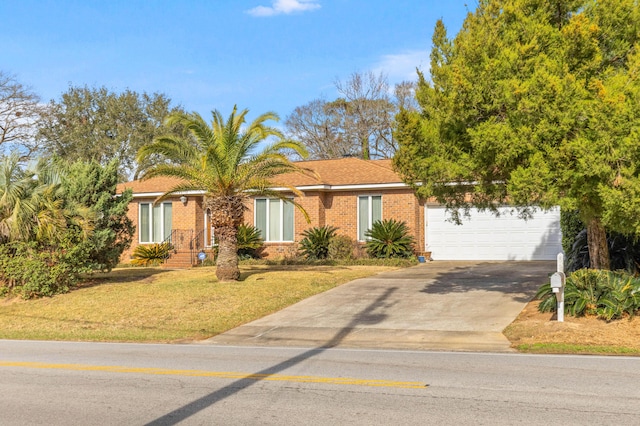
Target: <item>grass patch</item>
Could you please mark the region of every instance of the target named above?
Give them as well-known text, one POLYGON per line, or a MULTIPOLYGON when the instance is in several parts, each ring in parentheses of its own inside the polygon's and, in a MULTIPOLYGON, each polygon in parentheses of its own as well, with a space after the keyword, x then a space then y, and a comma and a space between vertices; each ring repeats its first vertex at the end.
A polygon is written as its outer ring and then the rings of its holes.
POLYGON ((522 344, 515 347, 518 351, 526 353, 553 354, 573 354, 596 355, 640 355, 640 349, 624 347, 610 346, 580 345, 561 343, 537 343, 533 344, 522 344))
POLYGON ((301 300, 352 280, 394 268, 379 266, 293 266, 243 265, 241 269, 241 282, 217 283, 214 267, 206 267, 171 271, 158 268, 134 268, 116 269, 109 273, 92 276, 77 289, 69 293, 36 300, 0 299, 0 339, 13 339, 139 342, 174 342, 204 339, 277 311, 301 300))

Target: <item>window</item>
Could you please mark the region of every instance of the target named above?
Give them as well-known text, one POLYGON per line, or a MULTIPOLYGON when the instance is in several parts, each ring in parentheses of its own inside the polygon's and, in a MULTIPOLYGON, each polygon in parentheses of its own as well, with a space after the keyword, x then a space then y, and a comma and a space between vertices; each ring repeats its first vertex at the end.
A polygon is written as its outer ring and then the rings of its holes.
POLYGON ((158 243, 163 241, 170 235, 172 228, 172 203, 162 203, 155 205, 152 203, 141 203, 139 215, 139 243, 158 243))
POLYGON ((358 196, 358 241, 365 241, 366 239, 365 233, 371 228, 374 222, 382 220, 382 204, 381 196, 358 196))
POLYGON ((294 241, 294 205, 290 202, 278 199, 255 199, 254 221, 256 228, 260 231, 262 239, 267 242, 294 241))

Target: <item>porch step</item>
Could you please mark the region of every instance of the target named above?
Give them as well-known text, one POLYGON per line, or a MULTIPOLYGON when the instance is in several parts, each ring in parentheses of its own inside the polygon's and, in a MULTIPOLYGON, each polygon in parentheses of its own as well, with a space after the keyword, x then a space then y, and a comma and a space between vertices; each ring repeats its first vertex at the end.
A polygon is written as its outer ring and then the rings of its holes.
POLYGON ((189 251, 183 252, 185 251, 179 251, 175 253, 171 253, 170 257, 161 265, 164 268, 190 268, 194 266, 191 261, 191 254, 189 251))

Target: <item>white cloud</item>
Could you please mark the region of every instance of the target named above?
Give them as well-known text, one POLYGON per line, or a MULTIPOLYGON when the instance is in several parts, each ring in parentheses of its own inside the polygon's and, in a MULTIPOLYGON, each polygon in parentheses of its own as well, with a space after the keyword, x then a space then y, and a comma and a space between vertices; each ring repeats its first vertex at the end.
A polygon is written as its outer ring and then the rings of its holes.
POLYGON ((289 14, 297 12, 311 11, 321 7, 317 1, 313 0, 272 0, 272 7, 262 6, 258 6, 247 11, 248 14, 258 17, 264 17, 282 14, 289 14))
POLYGON ((427 75, 429 70, 429 58, 430 52, 427 50, 414 50, 396 54, 385 55, 374 65, 373 70, 376 74, 381 72, 387 75, 390 83, 397 83, 403 81, 417 81, 416 67, 427 75))

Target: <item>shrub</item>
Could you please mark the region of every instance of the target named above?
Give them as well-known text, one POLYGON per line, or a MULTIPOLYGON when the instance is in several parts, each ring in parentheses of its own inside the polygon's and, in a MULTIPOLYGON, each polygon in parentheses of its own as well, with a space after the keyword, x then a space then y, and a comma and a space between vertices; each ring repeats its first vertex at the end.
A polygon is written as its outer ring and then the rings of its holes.
POLYGON ((65 198, 67 203, 76 203, 91 209, 98 214, 93 224, 93 231, 88 238, 90 249, 85 253, 91 263, 94 270, 108 271, 117 265, 123 251, 130 246, 135 230, 132 222, 127 215, 129 204, 133 197, 130 189, 116 197, 116 186, 119 181, 117 160, 113 160, 104 166, 96 162, 77 161, 67 167, 67 173, 63 173, 63 182, 65 190, 65 198))
MULTIPOLYGON (((611 270, 624 270, 633 273, 637 272, 640 260, 640 244, 632 238, 615 233, 607 233, 607 242, 609 250, 611 266, 611 270)), ((567 254, 567 270, 571 272, 590 267, 590 263, 586 229, 582 229, 575 237, 573 245, 571 249, 567 254)))
POLYGON ((335 236, 337 228, 326 225, 322 227, 316 227, 305 230, 302 234, 303 238, 300 242, 300 249, 303 255, 308 259, 327 259, 329 252, 329 246, 331 241, 335 236))
MULTIPOLYGON (((620 318, 626 314, 632 316, 640 309, 640 279, 622 271, 613 271, 581 269, 571 274, 567 279, 565 290, 565 312, 573 316, 595 315, 608 321, 620 318)), ((556 310, 556 298, 550 287, 549 282, 540 288, 536 296, 541 302, 538 309, 542 312, 552 312, 556 310)))
POLYGON ((409 235, 409 231, 405 222, 400 222, 393 219, 388 220, 377 221, 373 224, 371 229, 366 232, 365 236, 370 239, 366 243, 366 248, 367 252, 371 257, 380 258, 391 258, 395 257, 406 258, 413 255, 413 248, 414 242, 413 237, 409 235))
POLYGON ((0 283, 4 288, 2 293, 6 294, 10 291, 18 293, 25 299, 52 295, 66 292, 80 281, 81 275, 91 271, 91 264, 87 260, 87 252, 91 250, 90 244, 67 238, 61 242, 59 246, 51 247, 45 246, 36 242, 13 242, 0 245, 0 283))
POLYGON ((347 260, 354 259, 354 241, 346 235, 336 235, 330 240, 328 248, 328 257, 331 259, 343 260, 347 260))
POLYGON ((255 227, 250 225, 242 224, 238 228, 237 240, 238 248, 238 256, 242 259, 246 259, 251 258, 255 259, 260 258, 260 253, 263 247, 263 242, 260 231, 255 227))
POLYGON ((138 266, 156 266, 162 263, 169 255, 169 251, 171 250, 171 245, 167 242, 162 243, 157 243, 149 245, 138 245, 133 252, 131 264, 138 266))
POLYGON ((567 254, 569 254, 575 242, 577 235, 586 227, 579 217, 579 211, 569 211, 565 209, 561 209, 560 216, 560 225, 562 237, 562 243, 563 251, 567 254))

